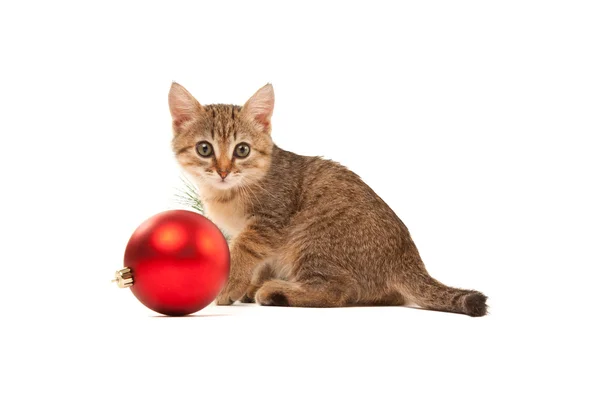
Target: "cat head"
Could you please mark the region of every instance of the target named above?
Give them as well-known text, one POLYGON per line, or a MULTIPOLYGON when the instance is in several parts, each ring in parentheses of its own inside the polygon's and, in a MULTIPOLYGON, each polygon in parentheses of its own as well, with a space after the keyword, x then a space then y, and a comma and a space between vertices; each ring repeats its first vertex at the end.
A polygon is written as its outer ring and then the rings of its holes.
POLYGON ((243 106, 216 104, 202 105, 181 85, 173 82, 169 94, 169 105, 172 118, 173 135, 172 146, 179 164, 192 177, 202 192, 224 192, 256 182, 264 176, 269 168, 273 142, 271 138, 271 118, 274 106, 274 92, 271 84, 267 84, 256 92, 243 106))

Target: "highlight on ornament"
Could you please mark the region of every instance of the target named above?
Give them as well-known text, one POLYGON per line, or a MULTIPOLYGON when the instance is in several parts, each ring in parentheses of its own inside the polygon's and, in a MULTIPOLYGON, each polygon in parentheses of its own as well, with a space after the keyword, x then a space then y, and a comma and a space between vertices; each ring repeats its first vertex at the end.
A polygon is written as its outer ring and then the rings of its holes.
POLYGON ((191 314, 201 310, 213 301, 226 283, 229 275, 230 259, 228 244, 218 227, 205 217, 195 212, 184 210, 171 210, 154 215, 142 223, 133 233, 127 244, 125 251, 123 268, 116 272, 114 281, 120 288, 129 288, 138 300, 153 311, 170 316, 179 316, 191 314))

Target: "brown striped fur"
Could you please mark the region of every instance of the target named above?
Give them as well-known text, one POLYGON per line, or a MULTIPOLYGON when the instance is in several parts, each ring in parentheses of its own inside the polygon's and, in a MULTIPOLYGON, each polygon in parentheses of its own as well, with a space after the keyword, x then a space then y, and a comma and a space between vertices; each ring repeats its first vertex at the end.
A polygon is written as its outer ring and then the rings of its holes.
POLYGON ((448 287, 432 278, 427 272, 406 226, 377 194, 355 174, 339 164, 322 158, 301 156, 278 148, 271 139, 271 116, 274 104, 273 88, 270 84, 262 88, 242 107, 230 105, 201 105, 180 85, 173 83, 169 96, 174 135, 172 146, 178 162, 197 185, 209 218, 231 235, 231 275, 227 285, 217 298, 217 304, 228 305, 238 300, 249 302, 254 300, 263 305, 310 307, 332 307, 362 305, 401 305, 408 301, 429 309, 481 316, 487 313, 486 296, 479 292, 448 287), (215 155, 209 158, 202 158, 196 152, 196 143, 206 141, 214 145, 215 155), (247 159, 234 156, 234 146, 242 141, 252 148, 247 159), (229 174, 223 179, 218 173, 229 174))

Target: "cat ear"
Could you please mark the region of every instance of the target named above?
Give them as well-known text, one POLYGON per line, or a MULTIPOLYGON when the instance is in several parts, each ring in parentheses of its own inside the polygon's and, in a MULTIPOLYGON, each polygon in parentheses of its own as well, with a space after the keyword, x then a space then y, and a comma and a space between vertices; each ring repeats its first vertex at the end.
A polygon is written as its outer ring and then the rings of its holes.
POLYGON ((172 116, 174 129, 179 128, 182 124, 191 120, 200 115, 202 111, 202 106, 184 87, 177 83, 173 82, 170 89, 168 98, 170 111, 172 116))
POLYGON ((271 124, 271 118, 274 107, 274 93, 273 86, 269 83, 257 91, 245 104, 242 109, 242 113, 243 113, 252 120, 256 122, 263 128, 265 132, 270 132, 271 124))

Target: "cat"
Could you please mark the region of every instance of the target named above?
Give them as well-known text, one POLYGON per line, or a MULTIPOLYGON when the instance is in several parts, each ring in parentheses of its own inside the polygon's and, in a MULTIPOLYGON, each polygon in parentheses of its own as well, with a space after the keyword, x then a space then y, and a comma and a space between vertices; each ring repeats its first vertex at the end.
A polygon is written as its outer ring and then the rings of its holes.
POLYGON ((427 309, 481 316, 487 313, 487 297, 478 291, 458 289, 444 285, 429 275, 407 228, 390 207, 357 175, 338 163, 318 157, 301 156, 275 146, 271 136, 271 119, 274 107, 274 91, 271 83, 262 87, 242 106, 221 104, 201 105, 183 86, 173 82, 168 97, 173 129, 172 148, 178 163, 197 186, 207 216, 230 236, 231 273, 228 282, 216 299, 216 305, 230 305, 237 301, 254 302, 267 306, 330 307, 378 305, 401 306, 409 302, 427 309))

